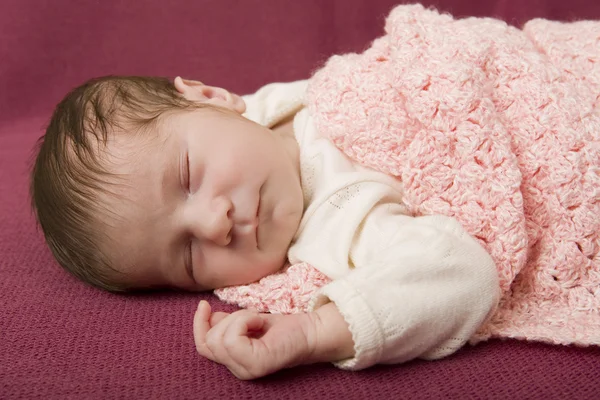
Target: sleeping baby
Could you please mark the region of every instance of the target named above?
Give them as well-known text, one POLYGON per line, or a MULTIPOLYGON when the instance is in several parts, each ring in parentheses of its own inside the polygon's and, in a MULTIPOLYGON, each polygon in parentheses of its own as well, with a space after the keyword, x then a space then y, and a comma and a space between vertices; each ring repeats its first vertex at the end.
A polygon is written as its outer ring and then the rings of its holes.
MULTIPOLYGON (((377 364, 401 363, 413 359, 438 359, 456 352, 494 315, 505 287, 498 258, 484 244, 501 223, 484 221, 476 234, 448 212, 414 212, 414 204, 406 202, 407 188, 417 181, 404 179, 384 168, 372 168, 358 161, 322 130, 314 107, 324 96, 308 102, 309 81, 267 84, 255 93, 241 97, 225 89, 182 78, 112 77, 96 78, 73 90, 58 104, 40 146, 32 176, 32 197, 37 216, 51 251, 62 267, 89 284, 111 291, 164 288, 200 291, 250 284, 281 270, 287 264, 307 263, 328 278, 328 282, 313 293, 305 311, 286 315, 244 309, 233 313, 213 312, 207 301, 200 302, 194 316, 193 331, 198 354, 226 366, 239 379, 252 379, 300 364, 332 362, 341 369, 358 370, 377 364)), ((354 110, 357 119, 343 120, 333 108, 322 108, 319 115, 333 115, 334 126, 353 126, 360 132, 370 131, 365 119, 384 132, 395 119, 410 132, 415 131, 416 121, 405 121, 387 105, 408 104, 409 91, 396 98, 377 97, 378 110, 354 110)), ((331 81, 342 98, 350 99, 355 94, 334 77, 331 81)), ((457 126, 436 125, 436 131, 460 132, 463 121, 456 119, 457 126)), ((423 80, 420 91, 435 93, 436 82, 423 80)), ((442 103, 430 117, 441 119, 448 110, 442 103)), ((394 12, 435 13, 412 6, 394 12)), ((442 191, 461 190, 459 178, 442 191)), ((387 57, 377 53, 369 62, 383 64, 387 57)), ((485 115, 478 113, 468 124, 482 124, 485 115)), ((478 202, 484 211, 489 193, 482 193, 478 202)), ((380 136, 364 143, 384 143, 380 136)), ((503 201, 502 192, 488 201, 503 201)), ((367 56, 382 44, 376 41, 367 56)), ((360 152, 360 141, 351 143, 360 152)), ((429 181, 423 181, 419 186, 426 189, 429 181)))
POLYGON ((307 82, 268 85, 244 99, 224 89, 180 78, 108 77, 92 80, 73 91, 58 105, 42 143, 33 176, 33 196, 41 225, 54 255, 63 267, 87 282, 111 291, 165 287, 189 290, 206 290, 253 282, 282 268, 287 260, 308 262, 334 279, 316 298, 312 312, 287 315, 262 314, 244 310, 229 315, 211 312, 208 302, 200 302, 194 321, 194 334, 198 353, 227 366, 239 378, 253 378, 293 365, 334 360, 341 368, 360 369, 378 363, 397 363, 417 357, 439 358, 454 352, 466 342, 497 304, 499 293, 495 266, 487 252, 452 219, 444 216, 410 217, 402 204, 402 184, 388 175, 356 165, 317 133, 302 102, 307 82))

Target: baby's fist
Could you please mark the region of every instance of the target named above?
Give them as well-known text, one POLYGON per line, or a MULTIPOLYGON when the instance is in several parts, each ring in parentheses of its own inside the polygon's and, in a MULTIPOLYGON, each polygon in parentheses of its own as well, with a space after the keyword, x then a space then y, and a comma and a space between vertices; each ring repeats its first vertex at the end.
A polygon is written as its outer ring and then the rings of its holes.
POLYGON ((201 301, 194 317, 194 339, 198 353, 207 358, 224 365, 239 379, 252 379, 264 376, 279 370, 301 364, 307 361, 314 347, 310 342, 310 337, 315 335, 309 330, 313 329, 311 320, 308 314, 277 315, 271 314, 262 314, 247 310, 241 310, 231 314, 223 313, 212 313, 210 306, 207 301, 201 301))

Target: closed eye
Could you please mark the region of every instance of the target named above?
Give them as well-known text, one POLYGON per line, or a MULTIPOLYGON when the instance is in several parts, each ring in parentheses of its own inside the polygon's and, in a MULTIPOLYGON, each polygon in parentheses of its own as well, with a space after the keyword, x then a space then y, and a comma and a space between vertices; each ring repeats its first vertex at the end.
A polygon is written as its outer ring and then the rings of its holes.
POLYGON ((185 164, 185 178, 184 180, 185 186, 184 186, 189 193, 190 190, 190 181, 191 179, 190 174, 190 170, 189 153, 186 153, 185 164))
POLYGON ((185 259, 185 267, 188 275, 192 280, 195 284, 196 282, 193 271, 192 242, 193 241, 189 240, 187 246, 186 244, 185 259))
POLYGON ((189 192, 190 180, 189 156, 188 153, 180 155, 179 170, 179 174, 180 184, 182 189, 189 192))

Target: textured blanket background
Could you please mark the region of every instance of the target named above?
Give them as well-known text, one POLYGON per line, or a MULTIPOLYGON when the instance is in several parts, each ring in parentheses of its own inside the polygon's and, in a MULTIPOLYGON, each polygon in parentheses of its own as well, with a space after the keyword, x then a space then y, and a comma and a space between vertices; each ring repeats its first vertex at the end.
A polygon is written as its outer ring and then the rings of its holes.
MULTIPOLYGON (((318 130, 352 158, 362 164, 397 177, 403 182, 406 203, 414 215, 442 214, 455 217, 491 254, 498 268, 503 297, 497 314, 473 337, 474 342, 492 337, 509 337, 563 344, 600 345, 600 20, 564 23, 538 19, 526 23, 522 30, 490 18, 457 19, 419 5, 397 6, 386 20, 385 34, 363 53, 334 56, 310 79, 307 102, 318 130)), ((306 309, 310 297, 329 279, 302 263, 254 284, 215 291, 222 300, 264 311, 283 313, 306 309)))
MULTIPOLYGON (((27 195, 29 161, 33 144, 42 133, 54 105, 67 90, 93 76, 115 74, 183 75, 230 88, 239 93, 248 93, 271 81, 304 79, 332 54, 364 50, 382 31, 384 19, 396 0, 186 0, 94 1, 0 0, 0 399, 353 399, 430 398, 543 399, 595 399, 600 391, 600 349, 585 349, 496 340, 463 350, 451 358, 434 363, 416 362, 401 366, 379 367, 354 375, 325 364, 289 370, 255 382, 239 382, 222 367, 195 356, 191 328, 192 314, 199 300, 205 298, 218 310, 234 310, 209 294, 166 293, 130 296, 111 295, 85 286, 59 269, 36 230, 27 195)), ((600 3, 594 0, 493 0, 489 1, 441 0, 424 2, 457 15, 498 16, 517 26, 534 17, 561 18, 600 18, 600 3)))

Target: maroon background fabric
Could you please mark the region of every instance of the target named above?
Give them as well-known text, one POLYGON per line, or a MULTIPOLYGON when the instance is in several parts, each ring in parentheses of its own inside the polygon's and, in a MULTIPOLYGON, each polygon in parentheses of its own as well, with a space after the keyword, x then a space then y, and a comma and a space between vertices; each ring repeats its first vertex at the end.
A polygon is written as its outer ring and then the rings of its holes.
MULTIPOLYGON (((542 398, 546 399, 597 398, 600 388, 600 349, 559 347, 513 341, 493 341, 459 351, 456 355, 437 362, 418 361, 398 366, 377 367, 358 373, 343 372, 327 364, 291 369, 254 382, 239 382, 225 368, 195 356, 191 327, 192 314, 199 299, 208 299, 216 309, 232 310, 209 294, 157 293, 150 295, 115 295, 95 290, 71 278, 57 266, 43 242, 28 206, 28 173, 34 142, 42 133, 54 104, 72 87, 93 76, 115 74, 183 75, 245 94, 268 82, 305 78, 331 54, 364 49, 382 30, 384 17, 397 0, 280 0, 86 1, 0 0, 0 229, 0 398, 55 399, 80 398, 272 398, 283 399, 314 398, 461 398, 542 398)), ((594 0, 490 0, 442 0, 425 2, 457 16, 497 16, 517 26, 533 16, 557 19, 600 19, 600 3, 594 0)))

